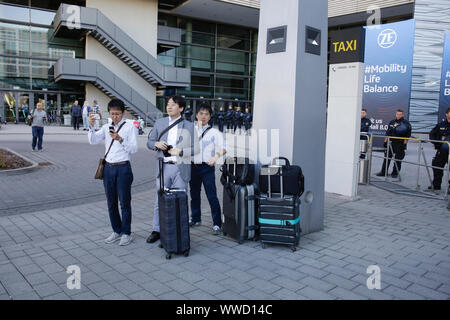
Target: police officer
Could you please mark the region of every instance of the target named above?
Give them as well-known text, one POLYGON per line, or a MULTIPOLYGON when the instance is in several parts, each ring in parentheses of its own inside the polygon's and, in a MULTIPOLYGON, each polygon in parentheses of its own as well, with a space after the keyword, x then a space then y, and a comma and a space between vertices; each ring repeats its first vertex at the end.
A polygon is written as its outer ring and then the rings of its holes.
POLYGON ((227 127, 227 132, 229 132, 233 125, 234 112, 232 104, 231 106, 230 104, 228 110, 225 115, 225 120, 227 127))
POLYGON ((212 109, 212 113, 210 115, 210 120, 208 121, 208 125, 212 127, 214 127, 214 125, 215 125, 217 121, 216 120, 217 115, 214 109, 215 108, 210 108, 212 109))
POLYGON ((246 134, 248 134, 251 127, 252 119, 252 115, 249 111, 249 108, 246 108, 243 117, 243 121, 246 132, 246 134))
POLYGON ((391 139, 392 143, 392 152, 387 143, 388 141, 388 137, 396 137, 411 138, 411 126, 409 122, 404 119, 404 113, 402 109, 398 109, 396 113, 396 118, 390 122, 388 128, 386 132, 386 137, 384 142, 384 146, 386 149, 385 154, 385 158, 387 154, 388 159, 386 168, 386 157, 381 170, 382 171, 375 175, 380 176, 385 176, 385 172, 389 169, 390 161, 394 153, 396 159, 391 176, 393 178, 397 178, 400 171, 402 162, 398 160, 404 160, 406 147, 408 140, 402 139, 391 139))
MULTIPOLYGON (((430 140, 450 141, 450 107, 446 111, 446 118, 444 119, 433 128, 429 135, 430 140)), ((448 160, 449 151, 449 147, 447 143, 441 143, 435 142, 434 145, 436 150, 436 154, 432 162, 432 167, 437 167, 444 168, 444 167, 448 160)), ((441 186, 443 174, 443 170, 433 168, 433 175, 434 177, 432 186, 428 186, 428 190, 441 190, 441 186)))
MULTIPOLYGON (((360 133, 363 134, 367 134, 369 131, 372 124, 371 120, 367 118, 367 110, 363 108, 361 112, 361 122, 360 133)), ((361 135, 360 138, 362 140, 367 140, 368 138, 367 136, 363 135, 361 135)))
POLYGON ((236 111, 235 111, 233 119, 234 121, 234 133, 236 133, 236 129, 239 128, 239 134, 241 134, 241 130, 243 119, 243 114, 241 111, 241 107, 238 106, 236 111))
POLYGON ((190 105, 189 104, 184 112, 184 116, 185 120, 193 122, 192 121, 192 119, 193 111, 190 105))
POLYGON ((225 113, 222 106, 221 108, 220 106, 219 112, 217 114, 217 122, 219 129, 220 132, 223 132, 224 129, 225 113))

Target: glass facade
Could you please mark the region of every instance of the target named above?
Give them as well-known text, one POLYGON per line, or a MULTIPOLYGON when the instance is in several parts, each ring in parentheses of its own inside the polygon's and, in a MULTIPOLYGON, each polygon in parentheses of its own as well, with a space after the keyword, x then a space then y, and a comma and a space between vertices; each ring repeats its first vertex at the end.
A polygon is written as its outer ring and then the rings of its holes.
MULTIPOLYGON (((174 90, 167 90, 166 95, 176 93, 187 97, 220 100, 244 101, 248 102, 253 100, 255 70, 256 70, 257 39, 258 35, 256 29, 252 29, 230 25, 226 25, 186 18, 169 15, 160 12, 158 18, 159 25, 180 28, 182 32, 182 38, 180 47, 163 52, 158 55, 158 59, 162 64, 178 67, 191 68, 191 86, 187 88, 178 88, 174 90)), ((158 97, 158 106, 163 107, 164 97, 158 97)))
MULTIPOLYGON (((16 113, 21 114, 21 112, 13 112, 10 105, 12 100, 17 103, 19 109, 28 104, 23 101, 32 101, 36 103, 40 99, 46 98, 46 108, 50 109, 54 107, 57 100, 55 95, 47 94, 48 91, 71 92, 75 93, 82 91, 79 86, 62 85, 51 80, 48 74, 50 68, 60 57, 84 58, 84 42, 72 39, 59 38, 54 36, 51 24, 55 14, 55 10, 37 8, 32 6, 49 5, 41 1, 10 1, 0 3, 0 87, 5 105, 5 118, 10 121, 17 120, 16 113), (43 94, 30 92, 42 91, 43 94), (33 99, 29 99, 29 95, 33 95, 33 99), (5 93, 9 98, 5 98, 5 93)), ((61 111, 65 106, 61 105, 61 111)), ((55 3, 53 7, 57 8, 55 3)))

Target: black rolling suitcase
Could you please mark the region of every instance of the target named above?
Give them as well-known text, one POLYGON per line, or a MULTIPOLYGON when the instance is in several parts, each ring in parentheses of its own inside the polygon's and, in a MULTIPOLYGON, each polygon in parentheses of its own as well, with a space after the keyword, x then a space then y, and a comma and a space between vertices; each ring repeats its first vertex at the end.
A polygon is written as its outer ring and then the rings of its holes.
POLYGON ((160 224, 160 247, 165 249, 167 253, 166 259, 170 259, 172 254, 182 254, 187 257, 189 255, 190 247, 189 221, 188 210, 188 200, 186 190, 167 189, 164 187, 163 162, 161 158, 159 162, 160 178, 160 189, 158 193, 159 214, 160 224))
MULTIPOLYGON (((224 222, 222 227, 224 236, 228 235, 242 244, 244 240, 255 239, 256 235, 256 206, 255 199, 256 186, 252 183, 251 179, 236 178, 236 176, 242 177, 242 175, 236 173, 239 166, 235 164, 239 161, 237 158, 227 158, 225 163, 222 168, 223 175, 221 179, 224 186, 223 199, 223 206, 224 222), (235 182, 242 182, 240 184, 235 182)), ((248 167, 244 170, 253 170, 254 167, 248 167)), ((248 159, 245 164, 248 165, 248 159)), ((254 176, 253 172, 250 176, 254 176)))
POLYGON ((268 193, 261 193, 259 196, 258 212, 259 236, 263 249, 266 243, 289 245, 292 251, 296 251, 296 246, 299 244, 301 231, 300 226, 300 215, 299 211, 300 201, 299 195, 285 195, 283 187, 283 167, 274 165, 266 167, 265 173, 267 174, 268 186, 268 193), (271 179, 279 178, 280 193, 272 193, 271 186, 271 179))

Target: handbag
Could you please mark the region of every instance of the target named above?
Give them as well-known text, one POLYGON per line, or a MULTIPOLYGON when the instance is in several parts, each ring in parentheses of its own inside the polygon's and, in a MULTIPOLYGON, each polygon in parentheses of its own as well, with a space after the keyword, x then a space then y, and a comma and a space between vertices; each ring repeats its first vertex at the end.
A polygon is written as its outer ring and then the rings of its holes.
MULTIPOLYGON (((100 159, 98 164, 97 169, 95 174, 94 179, 103 180, 104 172, 104 166, 106 162, 106 158, 110 151, 113 144, 115 140, 113 139, 104 157, 100 159)), ((118 129, 116 133, 118 133, 125 123, 125 121, 118 129)))
POLYGON ((275 173, 271 173, 270 186, 269 185, 269 181, 267 175, 269 174, 269 169, 270 165, 263 165, 261 168, 259 178, 259 183, 260 189, 262 193, 268 193, 269 189, 274 193, 281 193, 281 190, 284 190, 284 194, 297 196, 301 196, 304 191, 304 179, 305 179, 300 166, 291 165, 288 159, 283 157, 279 157, 273 159, 272 165, 275 166, 278 161, 281 160, 285 162, 285 164, 281 166, 281 170, 279 170, 275 173), (284 183, 281 186, 281 181, 284 183))
POLYGON ((34 113, 34 109, 33 112, 32 112, 26 117, 25 121, 28 126, 32 126, 33 120, 33 116, 32 116, 34 113))

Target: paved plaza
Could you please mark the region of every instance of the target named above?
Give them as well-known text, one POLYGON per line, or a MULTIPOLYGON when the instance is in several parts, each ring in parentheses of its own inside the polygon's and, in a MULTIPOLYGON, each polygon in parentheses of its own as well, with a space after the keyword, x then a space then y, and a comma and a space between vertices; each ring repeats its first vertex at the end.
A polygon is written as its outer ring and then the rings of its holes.
MULTIPOLYGON (((150 232, 156 193, 154 185, 155 163, 150 151, 145 148, 146 136, 139 137, 139 151, 132 159, 134 175, 132 208, 133 212, 132 230, 135 234, 135 241, 129 246, 107 245, 103 241, 111 232, 102 183, 93 179, 97 162, 104 150, 104 146, 89 146, 85 133, 62 127, 48 127, 44 136, 44 153, 32 153, 30 127, 7 125, 0 128, 0 147, 7 147, 35 161, 52 163, 33 172, 21 175, 0 175, 0 299, 238 299, 450 299, 450 214, 444 201, 399 195, 370 186, 360 186, 358 202, 328 193, 325 200, 325 227, 323 231, 303 236, 298 250, 294 253, 287 247, 269 245, 263 250, 259 242, 248 241, 241 245, 227 237, 213 235, 209 207, 204 192, 202 196, 203 225, 191 229, 191 253, 189 257, 175 256, 170 260, 165 260, 165 252, 155 244, 147 244, 145 240, 150 232), (367 268, 376 264, 381 270, 381 289, 368 290, 367 285, 367 268), (81 289, 67 289, 67 266, 78 265, 81 271, 81 289)), ((222 199, 222 189, 217 178, 218 198, 222 199)))

